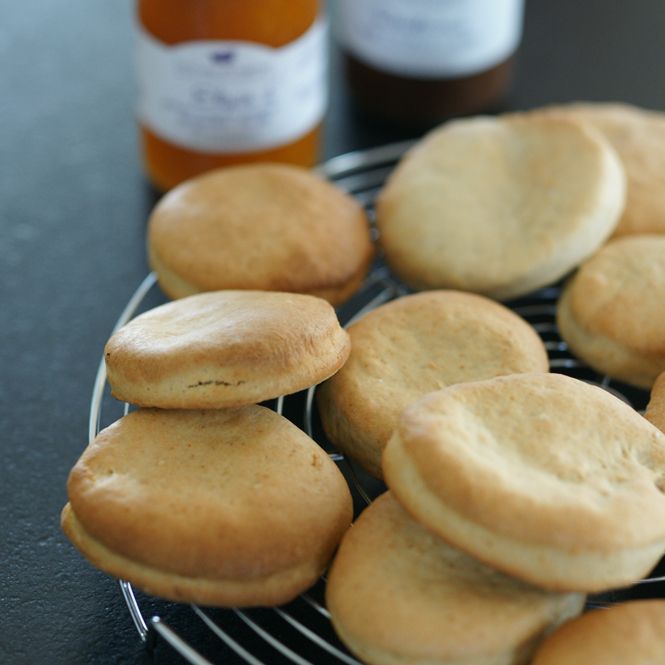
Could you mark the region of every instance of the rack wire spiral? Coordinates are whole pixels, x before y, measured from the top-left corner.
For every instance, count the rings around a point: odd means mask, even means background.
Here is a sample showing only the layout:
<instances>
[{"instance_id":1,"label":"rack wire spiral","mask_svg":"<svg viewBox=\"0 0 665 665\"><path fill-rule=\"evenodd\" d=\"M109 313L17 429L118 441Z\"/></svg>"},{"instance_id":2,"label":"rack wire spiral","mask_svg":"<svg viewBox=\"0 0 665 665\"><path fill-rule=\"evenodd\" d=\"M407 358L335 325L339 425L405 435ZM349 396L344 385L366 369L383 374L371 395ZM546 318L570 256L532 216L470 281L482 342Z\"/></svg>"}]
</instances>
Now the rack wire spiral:
<instances>
[{"instance_id":1,"label":"rack wire spiral","mask_svg":"<svg viewBox=\"0 0 665 665\"><path fill-rule=\"evenodd\" d=\"M322 665L333 664L360 665L335 636L323 598L326 581L323 577L314 587L287 606L249 610L231 609L225 610L173 604L137 595L129 583L120 580L119 586L140 640L151 646L160 638L191 665L219 665L223 663ZM551 370L601 385L640 410L646 406L646 393L615 382L590 370L573 357L557 332L555 317L559 286L552 286L508 304L511 308L532 324L543 340L549 355ZM375 196L397 161L411 143L403 142L335 157L318 168L320 173L351 194L364 206L373 224ZM314 404L314 388L273 402L273 408L290 419L327 450L340 467L351 487L357 512L384 489L382 484L366 475L331 447L322 432ZM337 312L345 326L372 308L408 292L380 262L373 270L360 292ZM115 401L110 395L102 357L93 389L89 423L89 437L91 441L102 428L128 412L130 406ZM594 597L589 602L589 606L604 605L636 597L665 597L665 559L649 578L634 587ZM140 284L118 319L114 331L139 313L165 301L156 285L155 275L151 273ZM176 629L163 618L168 613L180 627Z\"/></svg>"}]
</instances>

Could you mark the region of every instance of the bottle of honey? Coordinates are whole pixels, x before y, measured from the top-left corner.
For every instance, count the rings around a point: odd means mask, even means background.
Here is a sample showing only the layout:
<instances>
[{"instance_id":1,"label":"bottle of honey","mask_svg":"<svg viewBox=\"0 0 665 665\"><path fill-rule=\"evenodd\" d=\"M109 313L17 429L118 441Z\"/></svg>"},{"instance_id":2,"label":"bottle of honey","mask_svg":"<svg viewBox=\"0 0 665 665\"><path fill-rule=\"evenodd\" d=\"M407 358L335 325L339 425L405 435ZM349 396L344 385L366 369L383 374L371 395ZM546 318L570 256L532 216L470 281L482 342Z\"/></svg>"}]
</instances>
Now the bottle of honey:
<instances>
[{"instance_id":1,"label":"bottle of honey","mask_svg":"<svg viewBox=\"0 0 665 665\"><path fill-rule=\"evenodd\" d=\"M407 128L422 129L432 126L447 117L485 111L499 101L509 87L514 56L522 35L523 0L338 0L335 19L335 34L344 54L345 73L352 93L361 108L373 116Z\"/></svg>"},{"instance_id":2,"label":"bottle of honey","mask_svg":"<svg viewBox=\"0 0 665 665\"><path fill-rule=\"evenodd\" d=\"M137 38L138 118L144 165L149 178L158 189L167 190L185 179L216 167L252 161L277 161L309 166L317 162L321 124L327 101L325 25L319 0L137 0Z\"/></svg>"}]
</instances>

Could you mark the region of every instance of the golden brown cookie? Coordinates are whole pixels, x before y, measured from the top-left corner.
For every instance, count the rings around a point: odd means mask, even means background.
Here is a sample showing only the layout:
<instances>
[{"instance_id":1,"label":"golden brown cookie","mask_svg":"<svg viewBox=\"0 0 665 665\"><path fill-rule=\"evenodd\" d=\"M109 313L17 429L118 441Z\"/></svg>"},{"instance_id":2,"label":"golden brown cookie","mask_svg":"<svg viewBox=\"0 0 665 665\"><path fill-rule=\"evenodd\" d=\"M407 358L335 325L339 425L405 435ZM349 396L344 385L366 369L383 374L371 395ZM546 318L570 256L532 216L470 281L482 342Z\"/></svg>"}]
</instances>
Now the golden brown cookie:
<instances>
[{"instance_id":1,"label":"golden brown cookie","mask_svg":"<svg viewBox=\"0 0 665 665\"><path fill-rule=\"evenodd\" d=\"M543 343L529 324L504 306L479 295L453 291L431 291L403 297L376 308L348 328L351 341L351 354L342 369L317 389L317 397L323 426L328 436L337 448L360 463L371 475L381 478L381 454L404 408L423 394L452 384L518 372L548 371L548 359Z\"/></svg>"},{"instance_id":2,"label":"golden brown cookie","mask_svg":"<svg viewBox=\"0 0 665 665\"><path fill-rule=\"evenodd\" d=\"M541 111L578 120L600 131L615 149L624 166L627 179L627 188L625 209L613 235L652 233L665 233L665 192L663 186L665 179L665 114L622 103L580 103L546 107Z\"/></svg>"},{"instance_id":3,"label":"golden brown cookie","mask_svg":"<svg viewBox=\"0 0 665 665\"><path fill-rule=\"evenodd\" d=\"M543 642L531 665L662 665L665 661L665 600L638 600L616 605L609 608L591 611L563 625Z\"/></svg>"},{"instance_id":4,"label":"golden brown cookie","mask_svg":"<svg viewBox=\"0 0 665 665\"><path fill-rule=\"evenodd\" d=\"M612 240L581 266L565 288L557 308L557 321L561 335L573 353L597 371L642 388L649 388L657 376L665 369L665 235L632 235Z\"/></svg>"},{"instance_id":5,"label":"golden brown cookie","mask_svg":"<svg viewBox=\"0 0 665 665\"><path fill-rule=\"evenodd\" d=\"M502 300L522 295L559 279L596 250L614 230L624 206L625 173L615 152L601 135L573 121L528 114L515 114L498 118L478 117L450 122L430 133L405 155L378 196L377 223L387 261L398 276L415 288L448 288L474 291Z\"/></svg>"},{"instance_id":6,"label":"golden brown cookie","mask_svg":"<svg viewBox=\"0 0 665 665\"><path fill-rule=\"evenodd\" d=\"M383 467L386 483L406 509L417 519L452 544L504 572L548 589L592 592L632 584L650 571L665 552L665 435L624 402L599 387L559 374L516 374L453 386L426 396L405 410L398 428L383 452Z\"/></svg>"},{"instance_id":7,"label":"golden brown cookie","mask_svg":"<svg viewBox=\"0 0 665 665\"><path fill-rule=\"evenodd\" d=\"M325 452L288 420L261 406L251 406L238 409L199 411L145 409L133 412L99 433L75 465L68 480L69 501L62 513L62 528L73 543L95 566L110 574L129 581L149 593L174 600L224 606L272 605L286 602L313 584L322 572L352 518L352 501L345 479Z\"/></svg>"},{"instance_id":8,"label":"golden brown cookie","mask_svg":"<svg viewBox=\"0 0 665 665\"><path fill-rule=\"evenodd\" d=\"M328 575L326 601L335 630L351 650L364 662L373 665L495 665L525 665L543 635L582 609L584 596L543 591L495 571L435 537L407 515L388 491L365 509L351 529L346 532Z\"/></svg>"},{"instance_id":9,"label":"golden brown cookie","mask_svg":"<svg viewBox=\"0 0 665 665\"><path fill-rule=\"evenodd\" d=\"M306 388L323 380L338 370L348 357L350 342L331 305L323 299L302 294L244 291L221 291L194 295L157 307L135 318L112 335L105 348L105 358L108 377L114 397L139 405L166 408L223 408L255 403Z\"/></svg>"},{"instance_id":10,"label":"golden brown cookie","mask_svg":"<svg viewBox=\"0 0 665 665\"><path fill-rule=\"evenodd\" d=\"M665 371L657 377L650 392L650 398L645 412L645 416L648 420L662 431L665 432Z\"/></svg>"},{"instance_id":11,"label":"golden brown cookie","mask_svg":"<svg viewBox=\"0 0 665 665\"><path fill-rule=\"evenodd\" d=\"M297 292L317 295L336 305L346 300L361 284L374 253L364 210L353 198L309 170L289 165L267 164L251 164L215 170L186 182L172 190L161 199L151 214L148 229L148 258L162 289L174 299L200 292L227 289L243 289Z\"/></svg>"}]
</instances>

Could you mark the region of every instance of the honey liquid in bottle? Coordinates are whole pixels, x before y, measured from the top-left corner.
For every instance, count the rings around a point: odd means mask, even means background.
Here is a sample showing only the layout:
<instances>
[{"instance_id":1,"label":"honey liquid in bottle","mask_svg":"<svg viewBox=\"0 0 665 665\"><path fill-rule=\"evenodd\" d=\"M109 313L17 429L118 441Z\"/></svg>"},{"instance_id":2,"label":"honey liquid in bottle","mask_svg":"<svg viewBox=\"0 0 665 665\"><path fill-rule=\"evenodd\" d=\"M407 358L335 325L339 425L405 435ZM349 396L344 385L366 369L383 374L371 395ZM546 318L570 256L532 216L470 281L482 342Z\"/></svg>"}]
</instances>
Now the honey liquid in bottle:
<instances>
[{"instance_id":1,"label":"honey liquid in bottle","mask_svg":"<svg viewBox=\"0 0 665 665\"><path fill-rule=\"evenodd\" d=\"M522 31L523 0L337 0L335 20L335 36L343 52L345 74L351 93L360 108L373 117L408 129L426 129L449 117L487 110L500 100L509 87L515 52L520 42Z\"/></svg>"},{"instance_id":2,"label":"honey liquid in bottle","mask_svg":"<svg viewBox=\"0 0 665 665\"><path fill-rule=\"evenodd\" d=\"M312 167L317 162L322 120L327 101L325 25L319 0L138 0L136 51L138 90L138 117L141 148L145 170L152 183L160 190L168 190L182 181L211 169L234 164L261 161L277 161Z\"/></svg>"}]
</instances>

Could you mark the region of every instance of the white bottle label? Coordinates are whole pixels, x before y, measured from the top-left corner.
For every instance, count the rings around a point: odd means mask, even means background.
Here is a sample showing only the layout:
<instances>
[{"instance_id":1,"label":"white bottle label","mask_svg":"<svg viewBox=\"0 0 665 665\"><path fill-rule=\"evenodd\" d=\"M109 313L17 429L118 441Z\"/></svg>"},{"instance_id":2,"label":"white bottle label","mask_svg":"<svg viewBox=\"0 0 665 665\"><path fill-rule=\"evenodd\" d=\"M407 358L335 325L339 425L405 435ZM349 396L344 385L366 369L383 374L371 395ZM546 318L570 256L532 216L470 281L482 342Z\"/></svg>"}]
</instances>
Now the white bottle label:
<instances>
[{"instance_id":1,"label":"white bottle label","mask_svg":"<svg viewBox=\"0 0 665 665\"><path fill-rule=\"evenodd\" d=\"M137 25L136 52L138 83L138 114L140 121L159 137L182 147L207 153L240 153L269 149L290 143L310 131L323 117L327 101L325 22L319 19L297 40L279 49L245 41L189 41L170 46L161 43Z\"/></svg>"},{"instance_id":2,"label":"white bottle label","mask_svg":"<svg viewBox=\"0 0 665 665\"><path fill-rule=\"evenodd\" d=\"M518 46L522 31L523 0L339 0L336 34L341 44L357 58L370 66L399 75L422 78L444 78L470 75L487 69L508 57Z\"/></svg>"}]
</instances>

